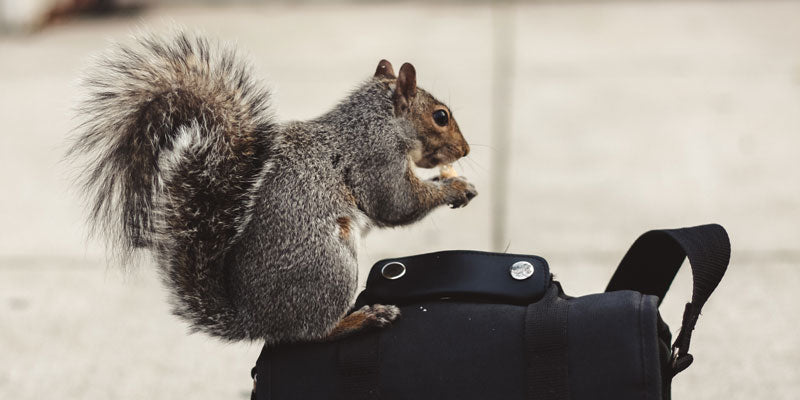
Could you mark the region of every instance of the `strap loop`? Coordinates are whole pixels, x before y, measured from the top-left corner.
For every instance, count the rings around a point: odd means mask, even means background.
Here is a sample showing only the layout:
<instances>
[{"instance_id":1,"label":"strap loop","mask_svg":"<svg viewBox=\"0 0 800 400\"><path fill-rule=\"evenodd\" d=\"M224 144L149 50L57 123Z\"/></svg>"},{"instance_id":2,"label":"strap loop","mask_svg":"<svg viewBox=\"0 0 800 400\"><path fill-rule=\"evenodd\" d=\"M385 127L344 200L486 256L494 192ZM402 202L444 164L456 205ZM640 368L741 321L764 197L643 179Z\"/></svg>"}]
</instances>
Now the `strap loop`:
<instances>
[{"instance_id":1,"label":"strap loop","mask_svg":"<svg viewBox=\"0 0 800 400\"><path fill-rule=\"evenodd\" d=\"M339 342L337 366L340 384L339 392L336 398L342 400L374 400L380 398L379 384L380 368L380 356L379 352L380 338L380 333L363 333Z\"/></svg>"},{"instance_id":2,"label":"strap loop","mask_svg":"<svg viewBox=\"0 0 800 400\"><path fill-rule=\"evenodd\" d=\"M690 344L692 331L693 331L697 322L700 313L698 308L692 303L687 303L683 314L681 330L678 335L672 346L672 360L671 364L672 370L671 372L673 376L687 368L693 361L693 357L688 351Z\"/></svg>"},{"instance_id":3,"label":"strap loop","mask_svg":"<svg viewBox=\"0 0 800 400\"><path fill-rule=\"evenodd\" d=\"M569 303L559 297L560 287L557 283L549 288L545 298L535 303L529 305L526 311L524 337L528 361L527 374L528 398L534 400L556 400L569 398L568 365L568 340L567 327L569 308Z\"/></svg>"}]
</instances>

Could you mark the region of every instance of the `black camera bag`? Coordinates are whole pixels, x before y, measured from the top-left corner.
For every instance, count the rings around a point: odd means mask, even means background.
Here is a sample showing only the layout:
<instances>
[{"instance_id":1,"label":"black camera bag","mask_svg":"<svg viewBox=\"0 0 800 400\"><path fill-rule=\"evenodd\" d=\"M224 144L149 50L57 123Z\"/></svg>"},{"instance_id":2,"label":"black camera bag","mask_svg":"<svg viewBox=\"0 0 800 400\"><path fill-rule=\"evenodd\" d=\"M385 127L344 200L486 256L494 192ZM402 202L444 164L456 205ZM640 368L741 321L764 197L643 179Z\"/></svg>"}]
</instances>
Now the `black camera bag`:
<instances>
[{"instance_id":1,"label":"black camera bag","mask_svg":"<svg viewBox=\"0 0 800 400\"><path fill-rule=\"evenodd\" d=\"M688 352L692 333L703 305L719 283L727 267L731 253L727 232L717 224L689 228L650 231L638 238L619 265L604 293L573 298L564 294L559 283L553 280L545 260L536 256L463 251L448 251L380 261L371 269L365 290L359 296L355 308L365 304L397 304L403 315L388 328L366 332L336 342L295 344L263 349L252 374L256 382L252 398L260 400L383 399L451 399L455 400L492 399L582 400L587 399L669 399L671 379L694 360ZM692 301L686 304L682 325L674 344L668 327L661 319L657 308L687 255L694 277Z\"/></svg>"}]
</instances>

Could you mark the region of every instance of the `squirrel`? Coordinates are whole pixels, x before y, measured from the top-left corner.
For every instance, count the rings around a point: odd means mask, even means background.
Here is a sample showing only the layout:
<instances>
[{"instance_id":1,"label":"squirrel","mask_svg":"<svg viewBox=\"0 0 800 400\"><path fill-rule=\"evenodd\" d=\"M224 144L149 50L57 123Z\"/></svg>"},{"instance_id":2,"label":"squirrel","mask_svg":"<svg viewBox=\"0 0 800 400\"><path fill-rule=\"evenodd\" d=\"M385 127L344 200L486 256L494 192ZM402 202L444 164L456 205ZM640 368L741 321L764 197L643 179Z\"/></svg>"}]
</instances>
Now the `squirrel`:
<instances>
[{"instance_id":1,"label":"squirrel","mask_svg":"<svg viewBox=\"0 0 800 400\"><path fill-rule=\"evenodd\" d=\"M365 328L386 326L400 315L397 306L369 305L350 313L357 288L357 241L371 227L393 227L417 222L437 206L465 207L478 192L464 177L443 176L422 180L412 167L431 168L448 164L468 154L470 149L448 107L417 85L415 67L405 62L396 76L391 63L381 59L374 74L328 112L312 120L278 123L270 112L269 94L251 74L251 67L230 45L182 31L166 36L139 34L131 45L116 45L91 68L82 85L88 94L78 110L80 121L68 155L86 159L82 176L93 232L103 231L124 261L141 249L150 251L171 297L173 313L188 322L192 332L200 331L225 340L263 340L266 345L343 337Z\"/></svg>"}]
</instances>

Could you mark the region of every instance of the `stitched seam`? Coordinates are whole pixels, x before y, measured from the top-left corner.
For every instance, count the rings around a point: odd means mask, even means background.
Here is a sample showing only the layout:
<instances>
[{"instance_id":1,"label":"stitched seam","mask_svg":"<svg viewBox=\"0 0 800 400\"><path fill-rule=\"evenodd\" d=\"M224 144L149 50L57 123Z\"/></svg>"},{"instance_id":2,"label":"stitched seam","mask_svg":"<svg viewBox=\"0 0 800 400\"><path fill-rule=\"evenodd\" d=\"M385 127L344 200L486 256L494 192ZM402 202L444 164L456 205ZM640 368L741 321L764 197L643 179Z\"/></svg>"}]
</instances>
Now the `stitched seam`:
<instances>
[{"instance_id":1,"label":"stitched seam","mask_svg":"<svg viewBox=\"0 0 800 400\"><path fill-rule=\"evenodd\" d=\"M645 297L644 295L640 294L640 298L637 312L639 321L639 328L640 348L639 348L642 376L642 381L643 397L641 398L648 399L647 382L647 372L645 368L645 361L644 350L645 342L643 324L644 322L642 316L644 308L643 304Z\"/></svg>"}]
</instances>

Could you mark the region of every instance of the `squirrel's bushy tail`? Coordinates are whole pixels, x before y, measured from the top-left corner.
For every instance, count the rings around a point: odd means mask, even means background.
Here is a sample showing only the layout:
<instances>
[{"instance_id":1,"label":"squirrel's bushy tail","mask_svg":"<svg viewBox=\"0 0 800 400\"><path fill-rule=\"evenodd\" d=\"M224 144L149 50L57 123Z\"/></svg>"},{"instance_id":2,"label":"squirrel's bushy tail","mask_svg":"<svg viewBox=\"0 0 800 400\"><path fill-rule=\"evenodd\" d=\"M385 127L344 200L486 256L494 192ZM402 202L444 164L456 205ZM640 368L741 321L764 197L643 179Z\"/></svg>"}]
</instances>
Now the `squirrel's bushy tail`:
<instances>
[{"instance_id":1,"label":"squirrel's bushy tail","mask_svg":"<svg viewBox=\"0 0 800 400\"><path fill-rule=\"evenodd\" d=\"M131 47L120 45L100 59L83 83L89 94L79 109L81 121L70 155L86 157L83 186L91 200L90 216L96 232L110 235L119 254L128 259L137 248L146 248L152 251L175 298L174 312L190 321L194 329L235 340L229 332L236 331L238 318L227 294L222 262L225 253L236 240L250 219L255 197L269 164L270 148L277 128L268 111L268 93L251 78L248 65L237 57L234 50L194 35L180 32L163 39L150 35L139 36Z\"/></svg>"}]
</instances>

